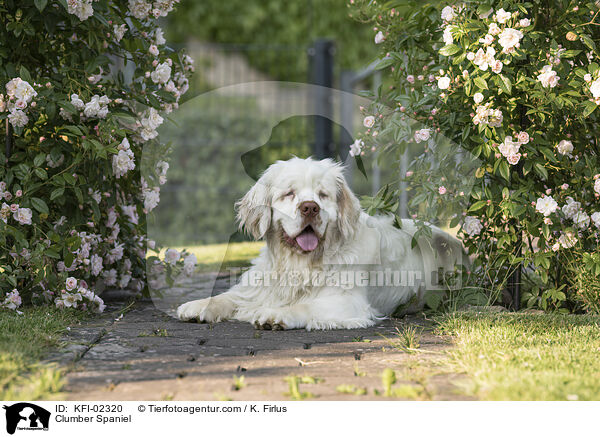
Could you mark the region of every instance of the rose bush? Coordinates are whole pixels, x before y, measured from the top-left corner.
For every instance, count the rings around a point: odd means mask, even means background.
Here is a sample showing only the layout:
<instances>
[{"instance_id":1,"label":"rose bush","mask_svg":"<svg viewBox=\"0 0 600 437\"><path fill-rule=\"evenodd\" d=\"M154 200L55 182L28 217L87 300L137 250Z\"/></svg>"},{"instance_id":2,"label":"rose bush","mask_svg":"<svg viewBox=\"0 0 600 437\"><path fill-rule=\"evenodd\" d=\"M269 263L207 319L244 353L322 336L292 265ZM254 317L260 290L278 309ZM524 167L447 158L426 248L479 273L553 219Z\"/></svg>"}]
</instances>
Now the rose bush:
<instances>
[{"instance_id":1,"label":"rose bush","mask_svg":"<svg viewBox=\"0 0 600 437\"><path fill-rule=\"evenodd\" d=\"M145 236L145 217L158 203L161 184L165 182L168 165L164 160L169 148L159 142L156 129L165 121L159 112L168 113L177 108L180 97L187 91L189 75L193 69L191 57L168 48L157 20L172 10L177 0L132 0L119 2L104 0L1 0L0 103L1 132L7 143L0 161L0 306L16 310L23 302L44 303L102 312L104 304L95 292L100 285L131 288L140 292L146 288L146 249L157 249ZM183 269L189 272L194 258L185 254L172 255L166 269L174 274ZM141 164L151 168L148 179L140 176ZM141 163L142 147L150 147L151 153L145 154ZM158 257L151 257L151 262L158 263Z\"/></svg>"},{"instance_id":2,"label":"rose bush","mask_svg":"<svg viewBox=\"0 0 600 437\"><path fill-rule=\"evenodd\" d=\"M599 6L594 2L563 0L460 2L454 3L378 2L351 0L361 19L374 24L374 39L383 48L378 68L386 71L391 86L380 90L371 109L374 122L361 138L365 146L361 153L374 149L396 152L424 140L423 125L432 136L405 178L411 189L413 209L425 202L440 217L449 217L451 228L460 225L460 235L474 260L473 272L477 283L493 293L503 289L513 270L522 262L525 274L523 304L562 311L600 308L600 259L597 255L600 223L600 148L598 135L600 124ZM478 162L473 175L474 185L467 191L449 188L444 179L456 168L449 148L444 163L434 166L430 157L444 137Z\"/></svg>"}]
</instances>

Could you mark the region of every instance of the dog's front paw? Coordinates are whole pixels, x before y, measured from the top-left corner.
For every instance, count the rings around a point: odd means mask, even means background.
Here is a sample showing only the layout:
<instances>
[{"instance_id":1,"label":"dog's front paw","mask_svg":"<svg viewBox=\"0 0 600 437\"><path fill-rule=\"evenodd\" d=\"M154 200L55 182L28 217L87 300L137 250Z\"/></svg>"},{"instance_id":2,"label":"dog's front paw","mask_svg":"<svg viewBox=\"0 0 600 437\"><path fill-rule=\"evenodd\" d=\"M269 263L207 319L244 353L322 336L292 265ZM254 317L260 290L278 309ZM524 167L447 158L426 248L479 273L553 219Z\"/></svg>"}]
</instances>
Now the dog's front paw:
<instances>
[{"instance_id":1,"label":"dog's front paw","mask_svg":"<svg viewBox=\"0 0 600 437\"><path fill-rule=\"evenodd\" d=\"M252 321L257 329L266 330L281 330L290 329L290 320L287 320L284 313L280 311L272 309L265 309L254 315L254 316Z\"/></svg>"},{"instance_id":2,"label":"dog's front paw","mask_svg":"<svg viewBox=\"0 0 600 437\"><path fill-rule=\"evenodd\" d=\"M183 321L192 321L212 323L217 322L228 317L221 304L215 300L217 298L207 298L185 303L178 307L177 312L177 317Z\"/></svg>"},{"instance_id":3,"label":"dog's front paw","mask_svg":"<svg viewBox=\"0 0 600 437\"><path fill-rule=\"evenodd\" d=\"M278 331L287 329L285 325L282 321L277 323L272 321L267 320L267 321L263 323L259 323L258 321L254 322L254 325L256 329L261 330L269 330Z\"/></svg>"}]
</instances>

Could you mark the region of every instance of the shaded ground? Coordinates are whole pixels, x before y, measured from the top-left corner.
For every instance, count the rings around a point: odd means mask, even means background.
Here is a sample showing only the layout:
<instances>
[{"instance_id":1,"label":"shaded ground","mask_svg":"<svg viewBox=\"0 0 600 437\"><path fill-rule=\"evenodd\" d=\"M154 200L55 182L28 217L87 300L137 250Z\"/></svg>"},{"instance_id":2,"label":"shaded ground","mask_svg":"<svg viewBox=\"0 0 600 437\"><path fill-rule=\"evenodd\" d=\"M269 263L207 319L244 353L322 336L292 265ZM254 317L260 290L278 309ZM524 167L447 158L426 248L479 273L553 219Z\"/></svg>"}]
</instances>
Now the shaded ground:
<instances>
[{"instance_id":1,"label":"shaded ground","mask_svg":"<svg viewBox=\"0 0 600 437\"><path fill-rule=\"evenodd\" d=\"M158 308L150 301L139 301L123 311L124 302L115 301L102 318L72 329L67 340L70 344L66 349L54 355L52 359L70 367L66 389L68 399L75 400L290 400L288 378L293 375L315 377L318 383L300 383L299 390L310 398L322 400L385 399L376 392L383 392L381 372L389 367L396 372L401 399L468 399L457 394L455 383L460 377L442 372L436 363L451 346L447 337L436 336L431 331L429 322L418 317L388 320L378 326L366 329L307 332L303 330L279 331L259 331L249 324L238 322L224 322L212 325L180 322ZM420 352L408 353L392 346L398 340L396 327L416 326L419 333ZM337 388L342 385L367 390L364 395L342 393Z\"/></svg>"}]
</instances>

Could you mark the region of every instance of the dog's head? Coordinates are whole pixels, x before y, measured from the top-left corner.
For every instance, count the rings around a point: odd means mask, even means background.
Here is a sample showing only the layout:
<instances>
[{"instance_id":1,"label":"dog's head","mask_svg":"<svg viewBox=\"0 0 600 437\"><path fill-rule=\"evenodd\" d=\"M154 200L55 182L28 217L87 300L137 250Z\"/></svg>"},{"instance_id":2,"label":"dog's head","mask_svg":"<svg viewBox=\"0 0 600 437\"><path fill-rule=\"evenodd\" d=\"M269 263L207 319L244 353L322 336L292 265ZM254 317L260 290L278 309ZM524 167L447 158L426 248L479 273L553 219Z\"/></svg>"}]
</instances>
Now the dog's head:
<instances>
[{"instance_id":1,"label":"dog's head","mask_svg":"<svg viewBox=\"0 0 600 437\"><path fill-rule=\"evenodd\" d=\"M359 201L349 188L344 178L342 166L329 159L320 160L293 158L287 161L278 161L270 166L251 189L237 204L237 213L240 226L257 239L264 238L278 238L284 246L295 252L307 254L313 252L322 245L326 238L342 240L352 237L357 227L360 210Z\"/></svg>"}]
</instances>

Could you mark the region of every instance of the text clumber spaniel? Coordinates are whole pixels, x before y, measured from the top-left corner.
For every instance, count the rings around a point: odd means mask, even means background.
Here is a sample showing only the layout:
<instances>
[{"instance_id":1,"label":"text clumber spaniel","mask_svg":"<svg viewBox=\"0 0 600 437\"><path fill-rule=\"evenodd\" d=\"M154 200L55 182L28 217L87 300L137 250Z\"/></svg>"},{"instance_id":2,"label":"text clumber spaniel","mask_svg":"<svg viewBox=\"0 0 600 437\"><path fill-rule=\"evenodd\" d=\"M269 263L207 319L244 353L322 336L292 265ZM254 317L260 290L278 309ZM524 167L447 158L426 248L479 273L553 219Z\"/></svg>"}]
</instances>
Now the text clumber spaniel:
<instances>
[{"instance_id":1,"label":"text clumber spaniel","mask_svg":"<svg viewBox=\"0 0 600 437\"><path fill-rule=\"evenodd\" d=\"M439 268L450 272L462 256L462 247L459 241L432 225L432 238L420 238L413 249L411 240L417 228L412 220L402 220L402 229L395 228L390 217L371 217L361 210L359 202L345 182L342 166L329 159L320 160L294 158L287 161L279 161L270 166L251 189L236 205L240 225L256 239L266 238L266 245L237 284L225 293L208 298L189 302L178 307L177 315L180 319L210 322L232 319L253 323L267 329L290 329L297 328L316 329L357 328L371 326L403 304L405 311L422 308L424 291L435 286Z\"/></svg>"}]
</instances>

